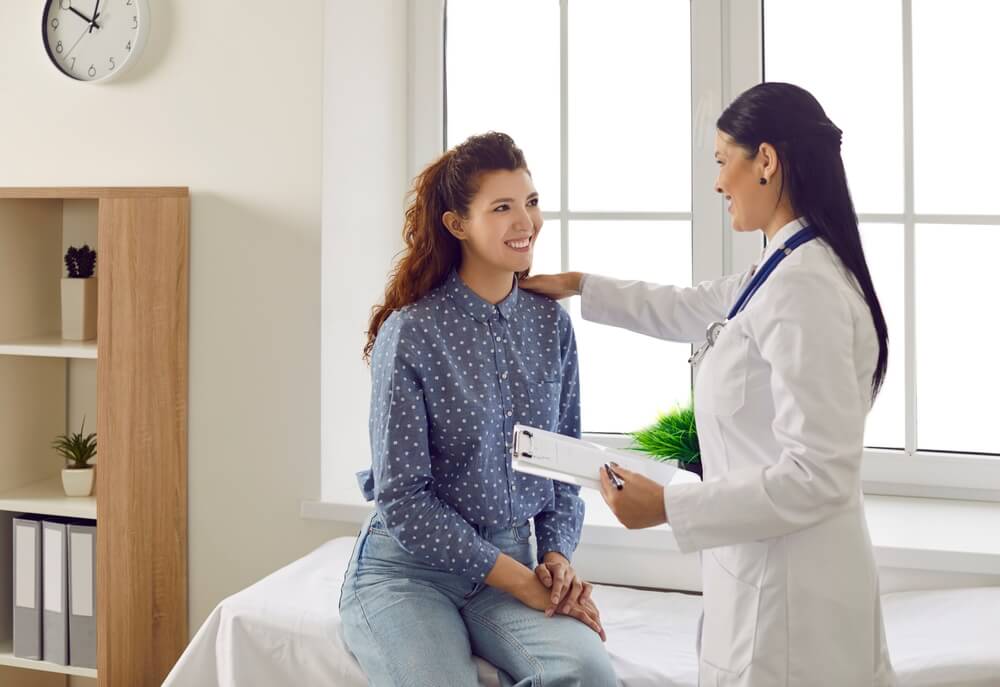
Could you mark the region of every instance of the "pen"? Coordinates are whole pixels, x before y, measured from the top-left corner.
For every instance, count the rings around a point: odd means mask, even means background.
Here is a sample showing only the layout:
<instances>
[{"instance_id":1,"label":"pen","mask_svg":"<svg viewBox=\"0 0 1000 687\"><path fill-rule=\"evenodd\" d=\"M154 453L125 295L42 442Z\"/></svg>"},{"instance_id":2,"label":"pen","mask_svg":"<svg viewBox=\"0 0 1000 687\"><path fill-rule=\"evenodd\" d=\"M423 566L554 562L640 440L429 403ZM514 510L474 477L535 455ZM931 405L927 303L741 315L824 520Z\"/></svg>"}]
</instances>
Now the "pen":
<instances>
[{"instance_id":1,"label":"pen","mask_svg":"<svg viewBox=\"0 0 1000 687\"><path fill-rule=\"evenodd\" d=\"M618 475L613 471L608 463L605 463L605 468L609 478L614 485L618 490L623 490L624 483Z\"/></svg>"}]
</instances>

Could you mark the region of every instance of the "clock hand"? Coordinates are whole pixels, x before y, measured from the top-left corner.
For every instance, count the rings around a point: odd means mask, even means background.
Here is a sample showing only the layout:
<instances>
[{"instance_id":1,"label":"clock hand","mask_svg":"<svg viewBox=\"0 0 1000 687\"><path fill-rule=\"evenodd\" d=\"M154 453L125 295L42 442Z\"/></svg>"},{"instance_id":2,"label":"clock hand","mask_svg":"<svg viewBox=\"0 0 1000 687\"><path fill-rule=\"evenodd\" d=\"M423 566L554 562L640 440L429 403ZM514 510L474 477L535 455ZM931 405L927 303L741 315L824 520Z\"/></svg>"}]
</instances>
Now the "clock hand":
<instances>
[{"instance_id":1,"label":"clock hand","mask_svg":"<svg viewBox=\"0 0 1000 687\"><path fill-rule=\"evenodd\" d=\"M70 5L69 10L74 13L88 23L88 26L91 22L91 19L78 10L74 7Z\"/></svg>"},{"instance_id":2,"label":"clock hand","mask_svg":"<svg viewBox=\"0 0 1000 687\"><path fill-rule=\"evenodd\" d=\"M99 8L100 0L96 0L95 5L94 12L93 16L90 21L90 27L89 32L92 32L95 27L99 29L101 28L96 24L96 20L99 15Z\"/></svg>"},{"instance_id":3,"label":"clock hand","mask_svg":"<svg viewBox=\"0 0 1000 687\"><path fill-rule=\"evenodd\" d=\"M88 34L88 29L84 29L80 36L67 53L63 56L63 60L66 60L75 48L83 38L85 36Z\"/></svg>"}]
</instances>

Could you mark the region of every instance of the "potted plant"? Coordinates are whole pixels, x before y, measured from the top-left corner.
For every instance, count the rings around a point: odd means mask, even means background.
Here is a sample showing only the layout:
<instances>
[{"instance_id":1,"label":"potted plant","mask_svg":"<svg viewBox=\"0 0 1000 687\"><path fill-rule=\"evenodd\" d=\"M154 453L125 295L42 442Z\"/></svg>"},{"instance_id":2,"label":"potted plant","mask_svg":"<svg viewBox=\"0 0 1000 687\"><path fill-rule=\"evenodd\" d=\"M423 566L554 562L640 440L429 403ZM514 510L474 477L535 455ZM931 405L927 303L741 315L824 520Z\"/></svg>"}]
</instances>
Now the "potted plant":
<instances>
[{"instance_id":1,"label":"potted plant","mask_svg":"<svg viewBox=\"0 0 1000 687\"><path fill-rule=\"evenodd\" d=\"M64 257L68 276L62 279L61 288L62 323L62 339L82 341L97 338L97 303L98 297L97 280L94 276L97 253L85 244L79 248L71 246Z\"/></svg>"},{"instance_id":2,"label":"potted plant","mask_svg":"<svg viewBox=\"0 0 1000 687\"><path fill-rule=\"evenodd\" d=\"M702 476L699 445L693 403L685 406L677 406L667 413L661 415L655 423L631 434L633 441L632 449L642 452L659 461L676 460L679 467Z\"/></svg>"},{"instance_id":3,"label":"potted plant","mask_svg":"<svg viewBox=\"0 0 1000 687\"><path fill-rule=\"evenodd\" d=\"M82 422L80 432L60 435L53 442L52 447L65 458L65 467L62 471L62 479L65 495L70 496L88 496L92 493L94 481L94 467L89 464L89 460L95 456L97 447L96 433L91 433L85 437L83 433L84 425Z\"/></svg>"}]
</instances>

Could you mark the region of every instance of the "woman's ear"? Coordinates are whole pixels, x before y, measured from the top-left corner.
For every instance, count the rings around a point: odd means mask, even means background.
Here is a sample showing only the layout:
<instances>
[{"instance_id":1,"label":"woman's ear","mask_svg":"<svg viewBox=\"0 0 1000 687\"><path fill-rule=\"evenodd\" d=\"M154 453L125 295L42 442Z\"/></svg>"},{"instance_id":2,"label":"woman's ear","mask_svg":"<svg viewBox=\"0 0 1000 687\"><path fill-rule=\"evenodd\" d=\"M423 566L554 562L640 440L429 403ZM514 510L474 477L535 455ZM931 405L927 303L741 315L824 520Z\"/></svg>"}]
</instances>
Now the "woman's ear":
<instances>
[{"instance_id":1,"label":"woman's ear","mask_svg":"<svg viewBox=\"0 0 1000 687\"><path fill-rule=\"evenodd\" d=\"M773 176L778 173L779 165L777 151L770 143L765 142L760 144L756 160L759 166L758 170L760 178L765 180L769 184Z\"/></svg>"},{"instance_id":2,"label":"woman's ear","mask_svg":"<svg viewBox=\"0 0 1000 687\"><path fill-rule=\"evenodd\" d=\"M461 217L456 213L452 211L446 211L442 217L442 221L446 229L458 240L465 240L467 236Z\"/></svg>"}]
</instances>

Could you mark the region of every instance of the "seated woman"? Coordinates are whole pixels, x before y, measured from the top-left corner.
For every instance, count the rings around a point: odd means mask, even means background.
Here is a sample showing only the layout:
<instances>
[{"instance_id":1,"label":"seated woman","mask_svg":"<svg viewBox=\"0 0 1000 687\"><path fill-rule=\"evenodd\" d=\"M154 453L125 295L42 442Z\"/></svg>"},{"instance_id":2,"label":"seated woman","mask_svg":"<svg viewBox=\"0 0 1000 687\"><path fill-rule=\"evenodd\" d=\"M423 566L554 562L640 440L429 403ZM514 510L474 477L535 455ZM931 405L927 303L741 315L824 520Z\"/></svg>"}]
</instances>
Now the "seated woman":
<instances>
[{"instance_id":1,"label":"seated woman","mask_svg":"<svg viewBox=\"0 0 1000 687\"><path fill-rule=\"evenodd\" d=\"M523 155L508 135L492 133L470 138L426 168L416 180L404 224L405 248L387 284L384 303L374 309L364 354L372 366L371 436L372 469L359 475L366 499L375 501L375 511L363 528L347 571L341 599L344 639L374 685L478 685L473 653L489 661L519 686L616 685L616 678L602 644L604 633L588 585L577 577L569 562L580 537L585 508L574 486L513 472L511 465L511 435L517 422L577 437L580 432L577 352L570 317L557 302L518 289L516 279L527 274L542 221L535 189ZM530 541L532 520L537 542L537 568Z\"/></svg>"}]
</instances>

